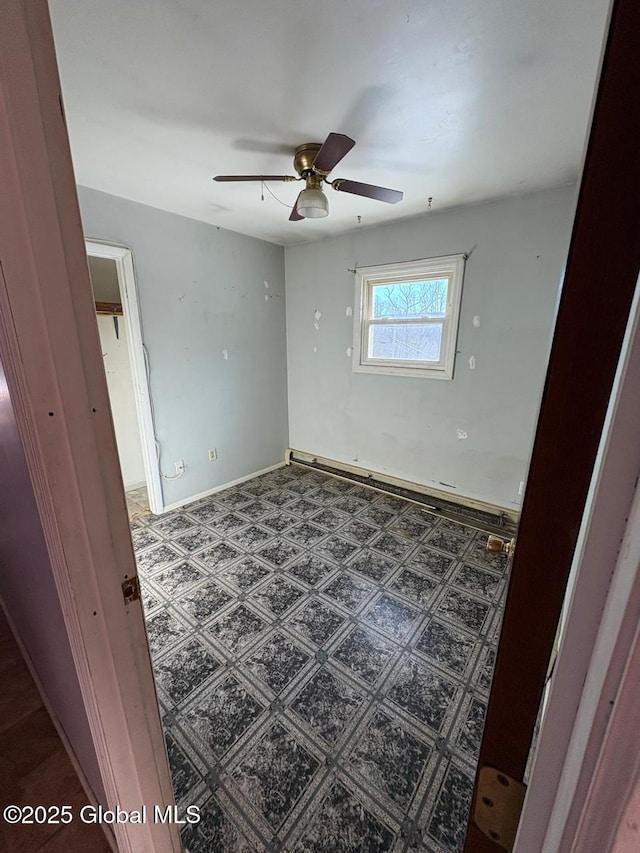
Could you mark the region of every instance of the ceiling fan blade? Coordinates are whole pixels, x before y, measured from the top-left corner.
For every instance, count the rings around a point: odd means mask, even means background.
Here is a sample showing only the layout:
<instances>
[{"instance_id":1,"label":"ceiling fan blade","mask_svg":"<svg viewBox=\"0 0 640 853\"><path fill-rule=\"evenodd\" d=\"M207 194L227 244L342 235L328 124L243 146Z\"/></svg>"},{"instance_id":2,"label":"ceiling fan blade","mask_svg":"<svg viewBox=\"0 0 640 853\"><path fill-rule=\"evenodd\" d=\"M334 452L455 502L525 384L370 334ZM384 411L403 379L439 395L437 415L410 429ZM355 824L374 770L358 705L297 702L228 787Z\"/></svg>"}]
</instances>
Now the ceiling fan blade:
<instances>
[{"instance_id":1,"label":"ceiling fan blade","mask_svg":"<svg viewBox=\"0 0 640 853\"><path fill-rule=\"evenodd\" d=\"M335 190L349 193L393 204L397 203L403 199L403 192L395 190L350 180L341 179L337 179L330 183Z\"/></svg>"},{"instance_id":2,"label":"ceiling fan blade","mask_svg":"<svg viewBox=\"0 0 640 853\"><path fill-rule=\"evenodd\" d=\"M301 193L300 193L296 199L296 201L291 211L289 218L290 221L299 221L305 218L298 213L297 207L298 203Z\"/></svg>"},{"instance_id":3,"label":"ceiling fan blade","mask_svg":"<svg viewBox=\"0 0 640 853\"><path fill-rule=\"evenodd\" d=\"M221 176L216 176L212 179L217 182L238 182L257 181L261 182L274 181L295 181L299 179L297 177L285 175L252 175L238 176L225 175Z\"/></svg>"},{"instance_id":4,"label":"ceiling fan blade","mask_svg":"<svg viewBox=\"0 0 640 853\"><path fill-rule=\"evenodd\" d=\"M330 133L317 154L313 162L313 167L319 171L326 173L330 172L356 144L354 140L344 134L334 133Z\"/></svg>"}]
</instances>

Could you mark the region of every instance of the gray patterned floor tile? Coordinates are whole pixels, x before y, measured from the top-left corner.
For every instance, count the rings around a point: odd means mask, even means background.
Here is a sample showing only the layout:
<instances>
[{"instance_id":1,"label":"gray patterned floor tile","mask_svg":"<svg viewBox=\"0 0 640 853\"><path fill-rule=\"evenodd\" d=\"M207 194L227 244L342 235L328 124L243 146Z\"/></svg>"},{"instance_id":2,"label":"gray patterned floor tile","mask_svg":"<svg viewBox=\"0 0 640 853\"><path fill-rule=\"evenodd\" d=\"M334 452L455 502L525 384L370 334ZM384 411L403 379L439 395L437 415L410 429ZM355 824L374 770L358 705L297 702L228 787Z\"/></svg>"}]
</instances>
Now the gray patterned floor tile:
<instances>
[{"instance_id":1,"label":"gray patterned floor tile","mask_svg":"<svg viewBox=\"0 0 640 853\"><path fill-rule=\"evenodd\" d=\"M452 626L433 618L415 644L415 649L433 661L461 675L467 670L476 645L474 637Z\"/></svg>"},{"instance_id":2,"label":"gray patterned floor tile","mask_svg":"<svg viewBox=\"0 0 640 853\"><path fill-rule=\"evenodd\" d=\"M217 569L237 559L242 555L242 551L226 542L222 541L203 551L198 554L198 559L204 563L209 568Z\"/></svg>"},{"instance_id":3,"label":"gray patterned floor tile","mask_svg":"<svg viewBox=\"0 0 640 853\"><path fill-rule=\"evenodd\" d=\"M411 557L409 561L409 566L425 572L435 577L442 578L447 575L454 564L453 556L443 554L427 546L418 549Z\"/></svg>"},{"instance_id":4,"label":"gray patterned floor tile","mask_svg":"<svg viewBox=\"0 0 640 853\"><path fill-rule=\"evenodd\" d=\"M439 589L438 581L407 568L392 580L389 586L390 589L412 599L419 604L425 605L433 598L433 594Z\"/></svg>"},{"instance_id":5,"label":"gray patterned floor tile","mask_svg":"<svg viewBox=\"0 0 640 853\"><path fill-rule=\"evenodd\" d=\"M181 595L178 600L179 605L185 609L195 620L202 624L211 618L215 613L232 600L232 596L227 592L219 587L215 582L211 581L201 586Z\"/></svg>"},{"instance_id":6,"label":"gray patterned floor tile","mask_svg":"<svg viewBox=\"0 0 640 853\"><path fill-rule=\"evenodd\" d=\"M282 539L277 539L270 544L258 550L256 554L260 559L276 568L281 568L290 563L301 553L299 548L289 543Z\"/></svg>"},{"instance_id":7,"label":"gray patterned floor tile","mask_svg":"<svg viewBox=\"0 0 640 853\"><path fill-rule=\"evenodd\" d=\"M330 743L336 742L352 720L354 714L361 706L364 698L361 693L322 666L292 701L291 707L311 728L321 735L324 740Z\"/></svg>"},{"instance_id":8,"label":"gray patterned floor tile","mask_svg":"<svg viewBox=\"0 0 640 853\"><path fill-rule=\"evenodd\" d=\"M279 828L313 778L320 765L319 761L279 723L275 723L263 736L232 773L232 779L249 804L261 813L273 830Z\"/></svg>"},{"instance_id":9,"label":"gray patterned floor tile","mask_svg":"<svg viewBox=\"0 0 640 853\"><path fill-rule=\"evenodd\" d=\"M196 639L192 639L188 644L177 649L169 655L156 662L154 669L156 678L168 695L178 704L216 672L221 663Z\"/></svg>"},{"instance_id":10,"label":"gray patterned floor tile","mask_svg":"<svg viewBox=\"0 0 640 853\"><path fill-rule=\"evenodd\" d=\"M148 641L152 657L154 659L187 635L188 631L184 625L176 619L174 615L168 611L163 610L149 616L146 621Z\"/></svg>"},{"instance_id":11,"label":"gray patterned floor tile","mask_svg":"<svg viewBox=\"0 0 640 853\"><path fill-rule=\"evenodd\" d=\"M368 683L373 684L398 649L393 643L371 632L365 631L360 628L354 628L333 653L332 657L350 669Z\"/></svg>"},{"instance_id":12,"label":"gray patterned floor tile","mask_svg":"<svg viewBox=\"0 0 640 853\"><path fill-rule=\"evenodd\" d=\"M386 577L396 568L398 564L387 557L381 555L367 549L363 549L362 551L355 555L348 565L351 570L358 572L373 580L380 582Z\"/></svg>"},{"instance_id":13,"label":"gray patterned floor tile","mask_svg":"<svg viewBox=\"0 0 640 853\"><path fill-rule=\"evenodd\" d=\"M245 592L257 584L271 573L269 569L252 557L247 557L219 572L218 577L227 583Z\"/></svg>"},{"instance_id":14,"label":"gray patterned floor tile","mask_svg":"<svg viewBox=\"0 0 640 853\"><path fill-rule=\"evenodd\" d=\"M150 515L131 526L176 798L183 805L196 801L202 808L202 823L182 828L182 837L190 853L459 853L469 808L473 762L477 760L507 581L505 558L485 553L484 533L397 498L296 464L278 469L158 518Z\"/></svg>"},{"instance_id":15,"label":"gray patterned floor tile","mask_svg":"<svg viewBox=\"0 0 640 853\"><path fill-rule=\"evenodd\" d=\"M183 844L188 853L261 853L258 849L244 838L238 826L222 808L219 801L212 795L201 809L199 822L185 827L181 833Z\"/></svg>"},{"instance_id":16,"label":"gray patterned floor tile","mask_svg":"<svg viewBox=\"0 0 640 853\"><path fill-rule=\"evenodd\" d=\"M152 572L171 563L182 559L182 554L175 549L165 544L148 549L136 554L136 561L139 570L143 571Z\"/></svg>"},{"instance_id":17,"label":"gray patterned floor tile","mask_svg":"<svg viewBox=\"0 0 640 853\"><path fill-rule=\"evenodd\" d=\"M359 549L357 545L337 535L332 535L320 542L315 549L316 553L323 557L332 560L340 565L344 565Z\"/></svg>"},{"instance_id":18,"label":"gray patterned floor tile","mask_svg":"<svg viewBox=\"0 0 640 853\"><path fill-rule=\"evenodd\" d=\"M451 581L454 585L480 597L492 600L496 594L501 581L501 575L495 572L474 566L464 564L454 574Z\"/></svg>"},{"instance_id":19,"label":"gray patterned floor tile","mask_svg":"<svg viewBox=\"0 0 640 853\"><path fill-rule=\"evenodd\" d=\"M451 589L439 603L439 612L453 621L476 633L480 633L485 626L490 609L490 605L455 589Z\"/></svg>"},{"instance_id":20,"label":"gray patterned floor tile","mask_svg":"<svg viewBox=\"0 0 640 853\"><path fill-rule=\"evenodd\" d=\"M303 581L311 586L315 586L321 582L326 576L336 569L324 560L320 559L313 555L309 555L305 554L294 561L288 568L288 573Z\"/></svg>"},{"instance_id":21,"label":"gray patterned floor tile","mask_svg":"<svg viewBox=\"0 0 640 853\"><path fill-rule=\"evenodd\" d=\"M268 585L262 587L254 595L252 599L277 616L281 616L297 601L304 595L304 592L283 578L278 576L273 579Z\"/></svg>"},{"instance_id":22,"label":"gray patterned floor tile","mask_svg":"<svg viewBox=\"0 0 640 853\"><path fill-rule=\"evenodd\" d=\"M386 853L391 849L395 836L394 832L369 811L365 809L360 801L341 783L337 782L332 788L316 814L314 819L306 828L302 837L293 849L293 853Z\"/></svg>"},{"instance_id":23,"label":"gray patterned floor tile","mask_svg":"<svg viewBox=\"0 0 640 853\"><path fill-rule=\"evenodd\" d=\"M238 653L261 631L268 625L262 618L242 604L241 604L221 618L209 625L208 630L211 636L224 646L232 653Z\"/></svg>"},{"instance_id":24,"label":"gray patterned floor tile","mask_svg":"<svg viewBox=\"0 0 640 853\"><path fill-rule=\"evenodd\" d=\"M344 622L345 618L318 600L311 600L302 610L298 610L290 619L289 623L293 628L316 644L320 646L327 642Z\"/></svg>"},{"instance_id":25,"label":"gray patterned floor tile","mask_svg":"<svg viewBox=\"0 0 640 853\"><path fill-rule=\"evenodd\" d=\"M424 723L436 732L441 731L449 710L457 692L455 685L442 676L431 670L422 667L409 660L402 668L393 686L388 692L387 697L420 721Z\"/></svg>"},{"instance_id":26,"label":"gray patterned floor tile","mask_svg":"<svg viewBox=\"0 0 640 853\"><path fill-rule=\"evenodd\" d=\"M413 628L419 615L418 611L389 595L385 594L364 611L363 618L366 622L391 635L397 639L406 639Z\"/></svg>"},{"instance_id":27,"label":"gray patterned floor tile","mask_svg":"<svg viewBox=\"0 0 640 853\"><path fill-rule=\"evenodd\" d=\"M194 584L204 580L205 576L201 570L186 561L166 568L156 574L154 580L171 596L179 595L184 590L188 588Z\"/></svg>"},{"instance_id":28,"label":"gray patterned floor tile","mask_svg":"<svg viewBox=\"0 0 640 853\"><path fill-rule=\"evenodd\" d=\"M253 652L245 662L247 669L263 682L276 694L280 693L295 677L305 665L309 659L309 655L297 646L288 638L278 633L271 637L259 648Z\"/></svg>"},{"instance_id":29,"label":"gray patterned floor tile","mask_svg":"<svg viewBox=\"0 0 640 853\"><path fill-rule=\"evenodd\" d=\"M217 538L210 530L205 527L198 527L178 535L180 536L173 537L172 542L179 547L188 553L193 553L213 543Z\"/></svg>"},{"instance_id":30,"label":"gray patterned floor tile","mask_svg":"<svg viewBox=\"0 0 640 853\"><path fill-rule=\"evenodd\" d=\"M474 781L460 769L453 765L449 765L432 815L428 825L428 834L453 853L459 853L463 846Z\"/></svg>"},{"instance_id":31,"label":"gray patterned floor tile","mask_svg":"<svg viewBox=\"0 0 640 853\"><path fill-rule=\"evenodd\" d=\"M234 676L230 675L222 683L216 683L215 688L205 694L201 694L183 713L184 720L212 750L220 757L239 739L263 711L263 707Z\"/></svg>"},{"instance_id":32,"label":"gray patterned floor tile","mask_svg":"<svg viewBox=\"0 0 640 853\"><path fill-rule=\"evenodd\" d=\"M376 587L372 583L357 575L345 572L341 572L336 578L322 588L322 592L327 595L340 604L350 610L357 610L362 603L375 591Z\"/></svg>"},{"instance_id":33,"label":"gray patterned floor tile","mask_svg":"<svg viewBox=\"0 0 640 853\"><path fill-rule=\"evenodd\" d=\"M327 531L315 524L308 522L302 522L290 528L287 533L287 538L299 545L303 547L310 547L320 539L327 535Z\"/></svg>"},{"instance_id":34,"label":"gray patterned floor tile","mask_svg":"<svg viewBox=\"0 0 640 853\"><path fill-rule=\"evenodd\" d=\"M172 782L176 803L186 798L201 779L200 773L176 740L171 732L167 731L165 735L165 740L169 762Z\"/></svg>"},{"instance_id":35,"label":"gray patterned floor tile","mask_svg":"<svg viewBox=\"0 0 640 853\"><path fill-rule=\"evenodd\" d=\"M255 524L251 524L231 534L228 541L233 546L242 550L255 550L269 541L273 536L273 532Z\"/></svg>"},{"instance_id":36,"label":"gray patterned floor tile","mask_svg":"<svg viewBox=\"0 0 640 853\"><path fill-rule=\"evenodd\" d=\"M384 713L380 711L374 715L357 741L349 757L349 764L366 779L403 807L408 806L422 776L431 753L430 746L416 737L403 726Z\"/></svg>"}]
</instances>

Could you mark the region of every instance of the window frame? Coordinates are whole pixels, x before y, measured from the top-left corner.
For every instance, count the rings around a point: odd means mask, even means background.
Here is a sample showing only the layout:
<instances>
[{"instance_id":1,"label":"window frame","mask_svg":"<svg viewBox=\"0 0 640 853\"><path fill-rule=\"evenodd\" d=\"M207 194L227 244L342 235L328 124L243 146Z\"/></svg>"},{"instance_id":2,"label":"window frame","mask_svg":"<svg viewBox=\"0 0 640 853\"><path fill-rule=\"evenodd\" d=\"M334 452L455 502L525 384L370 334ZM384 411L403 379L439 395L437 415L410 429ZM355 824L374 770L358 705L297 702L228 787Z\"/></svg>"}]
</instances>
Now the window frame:
<instances>
[{"instance_id":1,"label":"window frame","mask_svg":"<svg viewBox=\"0 0 640 853\"><path fill-rule=\"evenodd\" d=\"M423 378L449 380L453 379L466 254L454 254L419 260L355 268L355 280L354 343L352 357L352 368L353 372L408 376ZM448 279L446 311L444 317L411 318L404 320L376 320L371 316L373 286L437 279ZM416 324L442 324L441 358L438 362L414 361L394 359L375 359L368 356L370 329L376 325L389 325L393 323L405 325Z\"/></svg>"}]
</instances>

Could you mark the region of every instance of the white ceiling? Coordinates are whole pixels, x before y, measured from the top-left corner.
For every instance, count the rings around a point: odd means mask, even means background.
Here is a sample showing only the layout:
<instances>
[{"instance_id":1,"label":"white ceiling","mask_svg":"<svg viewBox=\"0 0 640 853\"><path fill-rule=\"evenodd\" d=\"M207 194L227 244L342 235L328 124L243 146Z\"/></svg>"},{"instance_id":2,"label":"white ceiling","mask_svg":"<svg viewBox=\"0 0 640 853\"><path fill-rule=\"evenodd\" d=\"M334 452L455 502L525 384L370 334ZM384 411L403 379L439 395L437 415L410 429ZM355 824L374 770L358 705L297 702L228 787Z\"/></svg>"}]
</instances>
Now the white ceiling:
<instances>
[{"instance_id":1,"label":"white ceiling","mask_svg":"<svg viewBox=\"0 0 640 853\"><path fill-rule=\"evenodd\" d=\"M361 216L362 226L425 212L430 195L436 209L557 185L577 178L609 6L606 0L290 0L50 0L51 10L77 183L285 245L352 230ZM301 142L322 141L330 130L351 135L358 143L331 175L404 190L404 201L394 206L327 190L331 211L327 219L288 222L288 211L267 193L261 202L259 184L215 184L214 174L293 174L292 151ZM292 206L301 185L276 183L269 187L280 200Z\"/></svg>"}]
</instances>

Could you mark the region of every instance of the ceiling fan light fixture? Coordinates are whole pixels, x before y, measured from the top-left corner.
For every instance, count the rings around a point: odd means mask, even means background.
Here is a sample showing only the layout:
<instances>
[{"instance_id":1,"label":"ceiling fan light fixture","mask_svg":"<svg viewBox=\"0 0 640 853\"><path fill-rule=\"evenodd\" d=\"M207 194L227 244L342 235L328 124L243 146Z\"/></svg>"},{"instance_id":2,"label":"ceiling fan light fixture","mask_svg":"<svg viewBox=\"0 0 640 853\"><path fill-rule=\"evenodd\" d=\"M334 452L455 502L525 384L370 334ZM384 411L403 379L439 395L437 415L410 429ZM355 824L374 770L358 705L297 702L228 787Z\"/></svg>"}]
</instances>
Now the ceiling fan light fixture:
<instances>
[{"instance_id":1,"label":"ceiling fan light fixture","mask_svg":"<svg viewBox=\"0 0 640 853\"><path fill-rule=\"evenodd\" d=\"M329 212L328 200L325 194L321 189L313 188L307 188L300 193L296 206L298 214L305 218L322 218L327 216Z\"/></svg>"}]
</instances>

